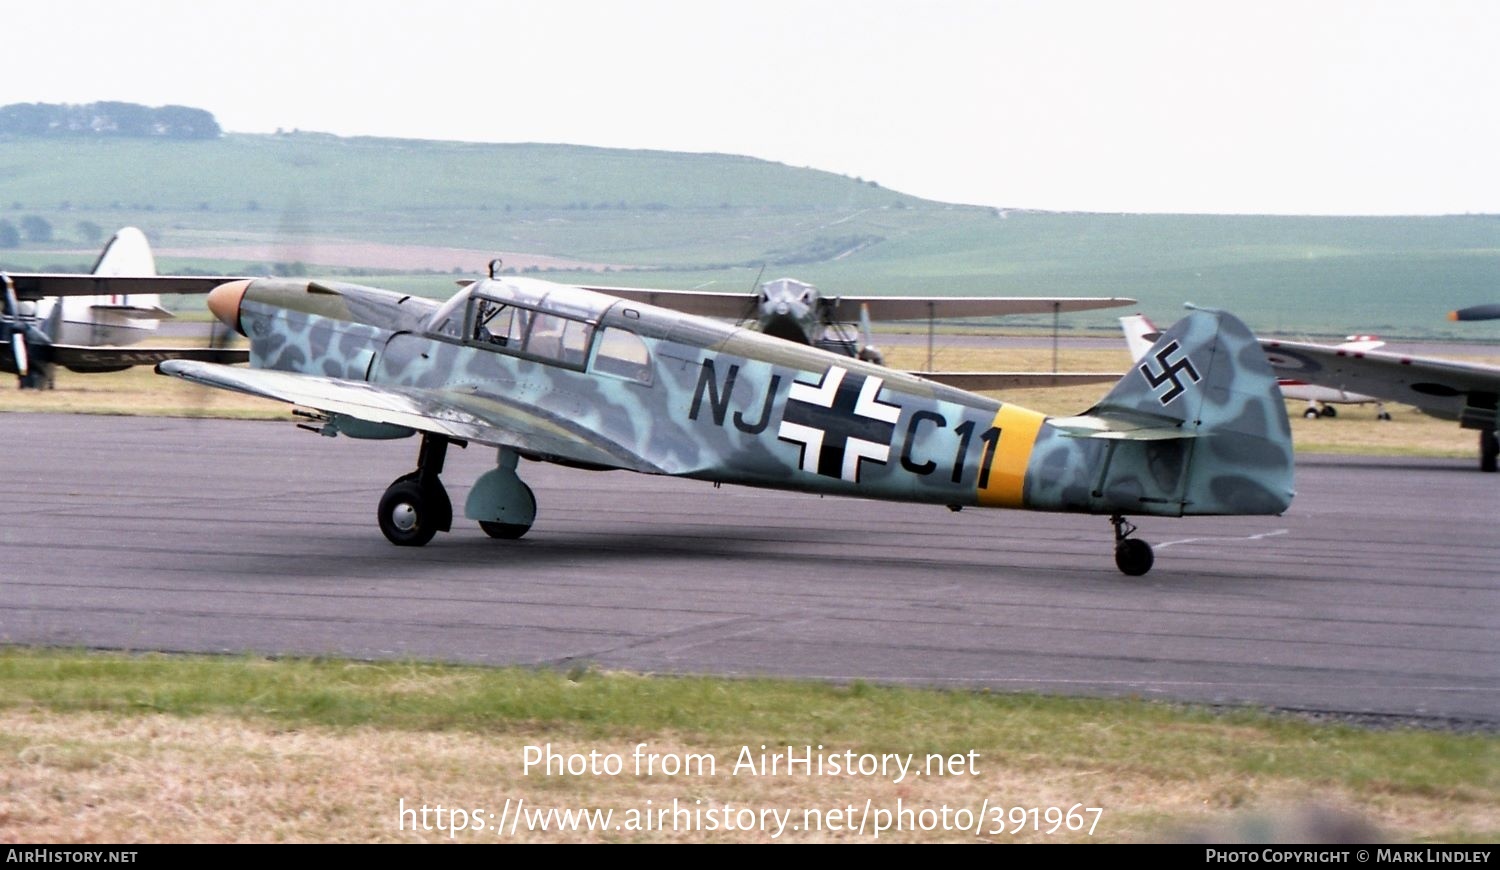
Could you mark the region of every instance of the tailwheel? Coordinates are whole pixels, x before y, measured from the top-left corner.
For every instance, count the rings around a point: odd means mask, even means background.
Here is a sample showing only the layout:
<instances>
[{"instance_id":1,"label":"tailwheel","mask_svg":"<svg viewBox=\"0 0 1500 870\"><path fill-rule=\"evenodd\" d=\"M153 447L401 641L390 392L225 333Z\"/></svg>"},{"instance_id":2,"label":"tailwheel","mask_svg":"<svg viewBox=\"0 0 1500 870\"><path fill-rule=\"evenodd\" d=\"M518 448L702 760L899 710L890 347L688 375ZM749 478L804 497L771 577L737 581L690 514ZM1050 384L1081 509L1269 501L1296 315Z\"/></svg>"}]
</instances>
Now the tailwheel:
<instances>
[{"instance_id":1,"label":"tailwheel","mask_svg":"<svg viewBox=\"0 0 1500 870\"><path fill-rule=\"evenodd\" d=\"M1137 529L1121 515L1111 516L1111 522L1114 527L1116 540L1115 555L1116 564L1120 571L1129 576L1141 576L1149 572L1154 563L1154 553L1148 542L1130 537Z\"/></svg>"}]
</instances>

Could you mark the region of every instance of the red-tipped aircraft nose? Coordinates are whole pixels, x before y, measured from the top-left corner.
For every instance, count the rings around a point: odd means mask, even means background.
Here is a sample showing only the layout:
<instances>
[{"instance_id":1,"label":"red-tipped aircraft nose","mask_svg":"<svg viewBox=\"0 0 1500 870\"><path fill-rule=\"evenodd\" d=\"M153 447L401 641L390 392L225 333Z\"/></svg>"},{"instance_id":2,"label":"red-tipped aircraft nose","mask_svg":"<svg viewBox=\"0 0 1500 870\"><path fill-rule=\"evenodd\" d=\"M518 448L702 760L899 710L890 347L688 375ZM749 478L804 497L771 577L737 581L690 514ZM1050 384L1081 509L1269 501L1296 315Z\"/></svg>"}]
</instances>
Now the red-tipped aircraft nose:
<instances>
[{"instance_id":1,"label":"red-tipped aircraft nose","mask_svg":"<svg viewBox=\"0 0 1500 870\"><path fill-rule=\"evenodd\" d=\"M238 280L221 284L210 291L207 297L207 305L211 312L222 322L241 334L245 334L239 324L239 312L241 301L251 280Z\"/></svg>"}]
</instances>

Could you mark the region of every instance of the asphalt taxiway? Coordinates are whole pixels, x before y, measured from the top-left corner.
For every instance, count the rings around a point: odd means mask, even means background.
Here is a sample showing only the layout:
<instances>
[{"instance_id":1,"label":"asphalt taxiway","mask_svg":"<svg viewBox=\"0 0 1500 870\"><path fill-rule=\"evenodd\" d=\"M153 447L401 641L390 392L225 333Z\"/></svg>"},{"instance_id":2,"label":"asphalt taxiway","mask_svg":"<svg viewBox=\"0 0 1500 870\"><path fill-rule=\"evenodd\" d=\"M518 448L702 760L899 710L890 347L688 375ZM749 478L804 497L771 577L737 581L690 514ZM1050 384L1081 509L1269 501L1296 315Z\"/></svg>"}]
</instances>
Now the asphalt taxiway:
<instances>
[{"instance_id":1,"label":"asphalt taxiway","mask_svg":"<svg viewBox=\"0 0 1500 870\"><path fill-rule=\"evenodd\" d=\"M6 483L0 505L0 643L142 650L308 654L553 666L591 665L661 673L786 676L1184 700L1497 725L1500 720L1500 475L1477 473L1474 460L1300 457L1295 504L1283 517L1140 520L1140 536L1156 545L1157 565L1145 578L1126 578L1114 569L1107 518L923 506L828 498L613 472L587 472L523 462L520 470L539 498L538 523L521 542L492 541L466 520L422 549L393 548L375 527L375 505L386 484L415 465L415 441L363 442L322 438L281 423L0 413ZM450 450L445 478L456 506L493 459L492 449Z\"/></svg>"}]
</instances>

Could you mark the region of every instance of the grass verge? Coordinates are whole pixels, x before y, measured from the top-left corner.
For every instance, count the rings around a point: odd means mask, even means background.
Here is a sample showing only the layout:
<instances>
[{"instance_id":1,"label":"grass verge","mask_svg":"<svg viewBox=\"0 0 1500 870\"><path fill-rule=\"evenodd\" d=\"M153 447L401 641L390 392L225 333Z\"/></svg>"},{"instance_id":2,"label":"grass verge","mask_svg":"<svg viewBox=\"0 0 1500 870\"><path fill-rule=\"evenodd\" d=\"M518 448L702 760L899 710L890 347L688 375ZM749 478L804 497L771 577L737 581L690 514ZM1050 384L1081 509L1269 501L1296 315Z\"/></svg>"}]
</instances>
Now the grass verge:
<instances>
[{"instance_id":1,"label":"grass verge","mask_svg":"<svg viewBox=\"0 0 1500 870\"><path fill-rule=\"evenodd\" d=\"M569 672L393 663L9 650L0 651L0 838L21 841L356 841L383 840L870 841L874 833L843 830L859 813L830 827L828 810L872 808L894 824L902 808L912 812L905 830L882 831L880 840L973 841L976 833L942 829L940 807L990 819L979 838L1002 841L1107 841L1266 836L1265 819L1288 826L1269 835L1306 842L1329 834L1305 825L1334 822L1397 841L1490 842L1500 835L1497 736L1408 729L1373 730L1246 711L1221 712L1179 705L787 681L652 677L577 668ZM421 817L401 818L401 807L460 808L494 828L508 799L537 808L612 810L612 828L590 831L411 830ZM965 759L942 775L775 773L734 765L788 748L824 757L911 755L919 769L930 756ZM1095 830L1046 832L1045 808L1101 807ZM584 768L619 758L621 773L548 773L525 760L550 751ZM628 814L675 806L682 814L651 830L631 830ZM740 810L759 813L749 830L702 830L710 817L749 819ZM1012 833L1013 807L1041 809L1042 832L1027 817ZM638 776L634 762L640 744L643 759L655 755L655 772ZM792 813L780 834L769 809ZM995 833L997 807L1008 831Z\"/></svg>"}]
</instances>

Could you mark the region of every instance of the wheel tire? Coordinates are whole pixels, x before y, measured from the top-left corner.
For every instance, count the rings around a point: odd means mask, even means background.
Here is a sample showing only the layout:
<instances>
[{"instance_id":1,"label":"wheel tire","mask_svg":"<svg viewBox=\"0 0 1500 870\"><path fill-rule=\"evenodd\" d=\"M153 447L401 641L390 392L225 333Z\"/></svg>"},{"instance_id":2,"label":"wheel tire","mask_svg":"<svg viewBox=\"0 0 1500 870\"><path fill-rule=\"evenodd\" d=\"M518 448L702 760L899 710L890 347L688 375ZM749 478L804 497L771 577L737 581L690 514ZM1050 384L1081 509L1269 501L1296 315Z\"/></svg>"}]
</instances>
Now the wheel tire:
<instances>
[{"instance_id":1,"label":"wheel tire","mask_svg":"<svg viewBox=\"0 0 1500 870\"><path fill-rule=\"evenodd\" d=\"M396 480L381 497L378 509L378 520L381 531L392 544L399 546L423 546L432 539L441 526L441 516L446 494L429 488L424 489L415 478L408 477Z\"/></svg>"},{"instance_id":2,"label":"wheel tire","mask_svg":"<svg viewBox=\"0 0 1500 870\"><path fill-rule=\"evenodd\" d=\"M1131 538L1122 541L1116 546L1115 557L1117 566L1121 572L1129 576L1141 576L1149 572L1154 563L1154 554L1150 545L1146 541Z\"/></svg>"},{"instance_id":3,"label":"wheel tire","mask_svg":"<svg viewBox=\"0 0 1500 870\"><path fill-rule=\"evenodd\" d=\"M1393 419L1391 414L1387 411L1382 411L1377 414L1377 421L1390 421Z\"/></svg>"},{"instance_id":4,"label":"wheel tire","mask_svg":"<svg viewBox=\"0 0 1500 870\"><path fill-rule=\"evenodd\" d=\"M1323 415L1314 407L1308 407L1303 413L1304 418L1309 419L1316 419Z\"/></svg>"},{"instance_id":5,"label":"wheel tire","mask_svg":"<svg viewBox=\"0 0 1500 870\"><path fill-rule=\"evenodd\" d=\"M1325 405L1321 412L1321 416L1329 418L1333 418L1337 417L1337 409L1331 405Z\"/></svg>"},{"instance_id":6,"label":"wheel tire","mask_svg":"<svg viewBox=\"0 0 1500 870\"><path fill-rule=\"evenodd\" d=\"M1500 457L1500 430L1490 429L1481 429L1480 434L1480 467L1482 472L1496 472L1499 464L1496 459Z\"/></svg>"},{"instance_id":7,"label":"wheel tire","mask_svg":"<svg viewBox=\"0 0 1500 870\"><path fill-rule=\"evenodd\" d=\"M522 538L532 526L526 525L492 522L480 520L477 525L491 538L512 540Z\"/></svg>"}]
</instances>

